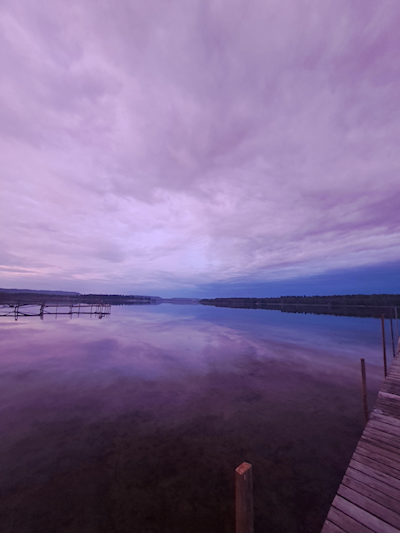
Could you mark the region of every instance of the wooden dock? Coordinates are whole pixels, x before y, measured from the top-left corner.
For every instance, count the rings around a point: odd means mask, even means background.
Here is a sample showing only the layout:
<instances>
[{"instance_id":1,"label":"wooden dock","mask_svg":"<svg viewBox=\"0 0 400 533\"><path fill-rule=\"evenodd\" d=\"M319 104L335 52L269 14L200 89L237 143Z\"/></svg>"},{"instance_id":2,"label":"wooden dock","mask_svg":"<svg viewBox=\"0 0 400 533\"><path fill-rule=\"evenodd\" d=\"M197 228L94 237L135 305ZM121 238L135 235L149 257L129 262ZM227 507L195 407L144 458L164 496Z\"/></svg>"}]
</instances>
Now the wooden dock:
<instances>
[{"instance_id":1,"label":"wooden dock","mask_svg":"<svg viewBox=\"0 0 400 533\"><path fill-rule=\"evenodd\" d=\"M334 499L321 533L391 533L400 532L400 352L398 347L396 356L386 377L373 410Z\"/></svg>"},{"instance_id":2,"label":"wooden dock","mask_svg":"<svg viewBox=\"0 0 400 533\"><path fill-rule=\"evenodd\" d=\"M73 315L77 316L84 315L96 316L98 318L102 318L111 314L111 304L99 302L91 304L81 303L70 303L62 302L60 303L32 303L0 304L0 317L12 317L16 320L21 317L39 317L43 320L44 316L49 315L53 315L56 317L59 315L68 315L72 318Z\"/></svg>"}]
</instances>

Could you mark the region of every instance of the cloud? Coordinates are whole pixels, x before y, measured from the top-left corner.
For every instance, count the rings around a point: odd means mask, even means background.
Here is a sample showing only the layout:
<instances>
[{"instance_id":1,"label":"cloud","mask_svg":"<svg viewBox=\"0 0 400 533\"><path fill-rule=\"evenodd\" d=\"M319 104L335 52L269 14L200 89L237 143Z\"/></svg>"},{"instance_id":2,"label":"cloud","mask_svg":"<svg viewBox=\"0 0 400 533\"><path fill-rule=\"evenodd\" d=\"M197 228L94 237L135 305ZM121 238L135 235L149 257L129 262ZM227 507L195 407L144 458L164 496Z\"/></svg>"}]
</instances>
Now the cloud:
<instances>
[{"instance_id":1,"label":"cloud","mask_svg":"<svg viewBox=\"0 0 400 533\"><path fill-rule=\"evenodd\" d=\"M245 277L259 281L400 260L399 210L400 76L398 60L400 8L395 1L372 2L262 1L165 2L91 1L53 2L47 6L16 0L3 2L0 11L0 59L3 76L0 91L1 208L2 250L16 267L2 283L12 285L22 274L16 269L28 268L30 283L65 284L68 279L80 291L84 282L104 287L171 286L233 281Z\"/></svg>"}]
</instances>

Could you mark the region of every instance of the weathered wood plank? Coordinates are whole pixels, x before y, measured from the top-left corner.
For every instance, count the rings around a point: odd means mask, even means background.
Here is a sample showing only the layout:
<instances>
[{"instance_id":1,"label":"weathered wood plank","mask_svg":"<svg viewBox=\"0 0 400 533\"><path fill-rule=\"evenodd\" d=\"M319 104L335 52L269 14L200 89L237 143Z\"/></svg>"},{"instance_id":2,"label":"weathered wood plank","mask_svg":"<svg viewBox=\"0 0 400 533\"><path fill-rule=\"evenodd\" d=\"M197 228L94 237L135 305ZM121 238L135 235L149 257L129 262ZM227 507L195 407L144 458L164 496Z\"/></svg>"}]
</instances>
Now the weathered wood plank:
<instances>
[{"instance_id":1,"label":"weathered wood plank","mask_svg":"<svg viewBox=\"0 0 400 533\"><path fill-rule=\"evenodd\" d=\"M345 530L344 530L328 520L326 520L323 529L321 533L345 533Z\"/></svg>"},{"instance_id":2,"label":"weathered wood plank","mask_svg":"<svg viewBox=\"0 0 400 533\"><path fill-rule=\"evenodd\" d=\"M371 420L371 423L368 425L369 429L373 429L396 436L396 437L400 437L400 428L392 424L389 424L382 421L375 420Z\"/></svg>"},{"instance_id":3,"label":"weathered wood plank","mask_svg":"<svg viewBox=\"0 0 400 533\"><path fill-rule=\"evenodd\" d=\"M380 410L381 410L383 415L386 416L399 420L400 418L399 408L397 406L395 407L385 404L381 403L379 404Z\"/></svg>"},{"instance_id":4,"label":"weathered wood plank","mask_svg":"<svg viewBox=\"0 0 400 533\"><path fill-rule=\"evenodd\" d=\"M361 524L371 529L376 533L399 533L399 529L384 521L365 510L359 507L353 503L338 495L337 495L334 500L332 505Z\"/></svg>"},{"instance_id":5,"label":"weathered wood plank","mask_svg":"<svg viewBox=\"0 0 400 533\"><path fill-rule=\"evenodd\" d=\"M397 401L399 401L400 400L399 396L389 393L380 391L378 394L378 398L382 398L391 399Z\"/></svg>"},{"instance_id":6,"label":"weathered wood plank","mask_svg":"<svg viewBox=\"0 0 400 533\"><path fill-rule=\"evenodd\" d=\"M381 391L378 395L377 404L378 406L382 405L386 405L395 409L399 408L398 407L398 397L390 393L382 392Z\"/></svg>"},{"instance_id":7,"label":"weathered wood plank","mask_svg":"<svg viewBox=\"0 0 400 533\"><path fill-rule=\"evenodd\" d=\"M357 453L363 453L362 450L364 450L367 452L381 456L391 460L399 462L400 458L400 452L396 453L392 451L389 451L378 446L374 443L365 442L365 440L360 440L357 447Z\"/></svg>"},{"instance_id":8,"label":"weathered wood plank","mask_svg":"<svg viewBox=\"0 0 400 533\"><path fill-rule=\"evenodd\" d=\"M395 436L388 433L385 433L381 431L378 431L373 428L367 427L364 431L362 437L367 436L369 436L376 439L377 440L390 446L395 450L399 449L398 448L398 444L399 438Z\"/></svg>"},{"instance_id":9,"label":"weathered wood plank","mask_svg":"<svg viewBox=\"0 0 400 533\"><path fill-rule=\"evenodd\" d=\"M399 514L384 506L364 495L354 490L343 484L341 484L337 494L355 505L394 527L398 529L400 528L400 518Z\"/></svg>"},{"instance_id":10,"label":"weathered wood plank","mask_svg":"<svg viewBox=\"0 0 400 533\"><path fill-rule=\"evenodd\" d=\"M398 477L400 481L400 470L394 470L390 467L383 464L379 462L362 455L355 452L352 457L352 461L356 461L372 468L381 472L385 473L390 476Z\"/></svg>"},{"instance_id":11,"label":"weathered wood plank","mask_svg":"<svg viewBox=\"0 0 400 533\"><path fill-rule=\"evenodd\" d=\"M360 440L360 443L369 443L375 446L381 450L386 450L391 453L397 454L399 450L400 449L396 447L387 443L388 442L382 442L373 436L372 436L368 434L363 434Z\"/></svg>"},{"instance_id":12,"label":"weathered wood plank","mask_svg":"<svg viewBox=\"0 0 400 533\"><path fill-rule=\"evenodd\" d=\"M365 449L357 446L357 452L358 456L362 456L366 458L374 461L377 463L381 463L384 467L388 467L389 469L393 469L393 475L397 474L400 478L400 470L398 470L398 462L392 460L386 457L376 454Z\"/></svg>"},{"instance_id":13,"label":"weathered wood plank","mask_svg":"<svg viewBox=\"0 0 400 533\"><path fill-rule=\"evenodd\" d=\"M389 416L378 413L376 411L372 411L370 415L371 420L384 421L385 423L395 425L395 426L400 428L400 420Z\"/></svg>"},{"instance_id":14,"label":"weathered wood plank","mask_svg":"<svg viewBox=\"0 0 400 533\"><path fill-rule=\"evenodd\" d=\"M354 469L364 473L374 479L380 480L385 483L398 490L400 490L400 479L389 474L382 472L380 469L376 470L376 469L361 463L352 459L350 463L350 467Z\"/></svg>"},{"instance_id":15,"label":"weathered wood plank","mask_svg":"<svg viewBox=\"0 0 400 533\"><path fill-rule=\"evenodd\" d=\"M372 530L355 520L351 517L344 513L340 510L332 506L329 512L327 520L331 521L333 523L346 532L357 533L374 533ZM324 529L321 532L326 533Z\"/></svg>"},{"instance_id":16,"label":"weathered wood plank","mask_svg":"<svg viewBox=\"0 0 400 533\"><path fill-rule=\"evenodd\" d=\"M381 492L371 485L367 485L358 481L347 475L345 475L342 481L342 485L351 489L375 502L388 509L396 512L399 519L400 515L400 502L397 498L393 498ZM342 493L341 495L345 497Z\"/></svg>"},{"instance_id":17,"label":"weathered wood plank","mask_svg":"<svg viewBox=\"0 0 400 533\"><path fill-rule=\"evenodd\" d=\"M389 408L398 409L398 401L394 398L397 398L395 396L389 393L381 393L377 400L376 407L377 405L379 409L381 405L382 406L386 406Z\"/></svg>"},{"instance_id":18,"label":"weathered wood plank","mask_svg":"<svg viewBox=\"0 0 400 533\"><path fill-rule=\"evenodd\" d=\"M382 412L383 415L391 417L391 418L400 419L400 415L399 410L397 406L394 406L394 407L386 402L383 401L378 404L379 408Z\"/></svg>"},{"instance_id":19,"label":"weathered wood plank","mask_svg":"<svg viewBox=\"0 0 400 533\"><path fill-rule=\"evenodd\" d=\"M397 412L399 412L395 410L398 409L398 405L397 401L393 399L393 395L392 393L391 397L387 396L381 396L377 399L375 408L381 409L383 408L394 409L396 413ZM384 394L388 394L390 393L386 393Z\"/></svg>"},{"instance_id":20,"label":"weathered wood plank","mask_svg":"<svg viewBox=\"0 0 400 533\"><path fill-rule=\"evenodd\" d=\"M400 394L400 386L397 380L398 379L390 378L392 379L387 379L383 385L382 384L381 390L382 392L386 392L399 396Z\"/></svg>"},{"instance_id":21,"label":"weathered wood plank","mask_svg":"<svg viewBox=\"0 0 400 533\"><path fill-rule=\"evenodd\" d=\"M394 499L400 501L400 490L397 489L386 483L360 471L349 467L346 472L345 477L350 478L366 485L377 491Z\"/></svg>"}]
</instances>

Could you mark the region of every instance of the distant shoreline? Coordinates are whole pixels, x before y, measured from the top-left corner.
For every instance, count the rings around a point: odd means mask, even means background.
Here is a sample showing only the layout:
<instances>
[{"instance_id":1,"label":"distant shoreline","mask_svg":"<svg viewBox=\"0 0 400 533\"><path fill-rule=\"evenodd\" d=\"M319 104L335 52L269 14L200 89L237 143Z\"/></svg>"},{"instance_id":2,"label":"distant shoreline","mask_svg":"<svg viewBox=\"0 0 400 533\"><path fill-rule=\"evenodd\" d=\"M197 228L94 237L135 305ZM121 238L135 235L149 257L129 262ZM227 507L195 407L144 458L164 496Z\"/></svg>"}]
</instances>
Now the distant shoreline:
<instances>
[{"instance_id":1,"label":"distant shoreline","mask_svg":"<svg viewBox=\"0 0 400 533\"><path fill-rule=\"evenodd\" d=\"M288 313L319 314L342 316L365 317L379 318L383 314L388 318L393 318L397 315L395 309L400 307L400 294L394 294L309 296L288 296L265 298L242 298L238 297L206 299L188 298L162 298L157 296L135 295L100 294L81 294L76 292L56 291L42 291L14 289L0 289L0 304L7 305L12 305L52 303L75 303L123 305L158 305L164 303L184 305L205 305L217 307L223 307L247 309L260 309L277 310Z\"/></svg>"},{"instance_id":2,"label":"distant shoreline","mask_svg":"<svg viewBox=\"0 0 400 533\"><path fill-rule=\"evenodd\" d=\"M200 300L200 304L222 307L249 309L261 309L278 310L282 312L310 314L319 314L340 316L367 317L379 318L383 314L387 318L393 318L397 315L395 309L400 306L400 295L394 294L375 294L373 295L344 295L322 296L287 296L276 298L226 298L204 299Z\"/></svg>"}]
</instances>

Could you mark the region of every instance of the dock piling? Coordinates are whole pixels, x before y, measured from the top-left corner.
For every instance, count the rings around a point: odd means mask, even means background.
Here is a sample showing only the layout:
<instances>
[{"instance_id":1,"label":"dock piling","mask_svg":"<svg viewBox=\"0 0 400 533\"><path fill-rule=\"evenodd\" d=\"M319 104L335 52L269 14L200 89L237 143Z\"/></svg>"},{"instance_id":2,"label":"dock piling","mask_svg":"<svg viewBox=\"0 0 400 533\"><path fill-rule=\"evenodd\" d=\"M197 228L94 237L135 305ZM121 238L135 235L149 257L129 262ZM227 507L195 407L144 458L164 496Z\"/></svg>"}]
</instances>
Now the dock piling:
<instances>
[{"instance_id":1,"label":"dock piling","mask_svg":"<svg viewBox=\"0 0 400 533\"><path fill-rule=\"evenodd\" d=\"M369 416L368 415L368 410L367 393L366 380L365 359L361 358L361 366L362 384L363 406L364 410L364 414L365 424L367 424Z\"/></svg>"},{"instance_id":2,"label":"dock piling","mask_svg":"<svg viewBox=\"0 0 400 533\"><path fill-rule=\"evenodd\" d=\"M393 322L392 318L391 316L390 321L391 337L392 349L393 355L393 359L395 356L395 348L394 339Z\"/></svg>"},{"instance_id":3,"label":"dock piling","mask_svg":"<svg viewBox=\"0 0 400 533\"><path fill-rule=\"evenodd\" d=\"M253 490L252 465L248 463L244 462L235 469L235 486L236 520L236 533L254 533L253 499Z\"/></svg>"},{"instance_id":4,"label":"dock piling","mask_svg":"<svg viewBox=\"0 0 400 533\"><path fill-rule=\"evenodd\" d=\"M383 313L381 316L382 333L383 351L384 372L384 374L385 378L387 375L387 369L386 350L385 333L385 329L384 320L385 318Z\"/></svg>"}]
</instances>

